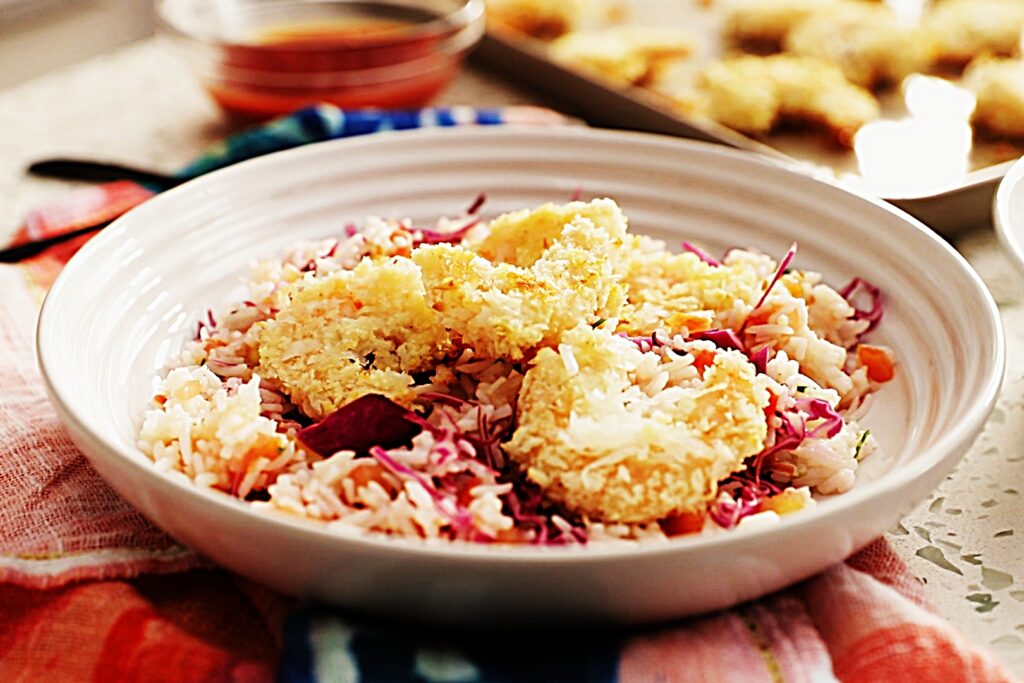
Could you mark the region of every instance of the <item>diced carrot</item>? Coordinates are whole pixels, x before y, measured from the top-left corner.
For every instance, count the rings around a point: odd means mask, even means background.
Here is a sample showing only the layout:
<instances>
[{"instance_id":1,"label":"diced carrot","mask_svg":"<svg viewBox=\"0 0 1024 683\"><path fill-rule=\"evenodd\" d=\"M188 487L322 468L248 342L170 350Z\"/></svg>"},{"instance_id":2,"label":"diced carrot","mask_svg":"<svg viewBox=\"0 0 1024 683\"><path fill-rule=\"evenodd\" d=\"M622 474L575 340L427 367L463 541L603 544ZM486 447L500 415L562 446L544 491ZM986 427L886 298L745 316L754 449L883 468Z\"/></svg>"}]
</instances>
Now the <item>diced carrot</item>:
<instances>
[{"instance_id":1,"label":"diced carrot","mask_svg":"<svg viewBox=\"0 0 1024 683\"><path fill-rule=\"evenodd\" d=\"M866 368L869 379L880 383L892 380L894 376L894 363L888 350L882 347L865 344L860 344L857 348L857 357L861 364Z\"/></svg>"},{"instance_id":2,"label":"diced carrot","mask_svg":"<svg viewBox=\"0 0 1024 683\"><path fill-rule=\"evenodd\" d=\"M471 493L472 489L480 484L484 481L475 475L469 475L467 476L460 476L457 485L457 500L460 505L467 506L473 501L473 497Z\"/></svg>"},{"instance_id":3,"label":"diced carrot","mask_svg":"<svg viewBox=\"0 0 1024 683\"><path fill-rule=\"evenodd\" d=\"M744 324L744 328L767 323L771 317L772 313L771 311L763 310L749 315Z\"/></svg>"},{"instance_id":4,"label":"diced carrot","mask_svg":"<svg viewBox=\"0 0 1024 683\"><path fill-rule=\"evenodd\" d=\"M676 536L699 532L703 529L706 515L704 512L686 512L667 517L659 521L659 524L666 535L671 537Z\"/></svg>"},{"instance_id":5,"label":"diced carrot","mask_svg":"<svg viewBox=\"0 0 1024 683\"><path fill-rule=\"evenodd\" d=\"M769 400L765 408L765 415L767 419L769 419L774 416L778 406L779 398L774 392L769 389L768 388Z\"/></svg>"},{"instance_id":6,"label":"diced carrot","mask_svg":"<svg viewBox=\"0 0 1024 683\"><path fill-rule=\"evenodd\" d=\"M514 527L507 530L499 530L495 536L495 540L499 542L515 544L524 543L526 539L522 531Z\"/></svg>"},{"instance_id":7,"label":"diced carrot","mask_svg":"<svg viewBox=\"0 0 1024 683\"><path fill-rule=\"evenodd\" d=\"M702 316L689 313L676 313L669 316L666 321L670 329L677 331L685 327L689 335L710 330L712 321L706 316Z\"/></svg>"},{"instance_id":8,"label":"diced carrot","mask_svg":"<svg viewBox=\"0 0 1024 683\"><path fill-rule=\"evenodd\" d=\"M262 457L273 461L280 453L278 442L271 437L261 436L254 445L239 458L231 462L228 467L230 492L234 495L238 495L240 486L251 466Z\"/></svg>"},{"instance_id":9,"label":"diced carrot","mask_svg":"<svg viewBox=\"0 0 1024 683\"><path fill-rule=\"evenodd\" d=\"M264 457L270 460L274 459L281 453L278 441L272 437L268 436L262 436L249 450L246 454L246 458L253 460Z\"/></svg>"},{"instance_id":10,"label":"diced carrot","mask_svg":"<svg viewBox=\"0 0 1024 683\"><path fill-rule=\"evenodd\" d=\"M700 349L691 352L694 357L694 361L693 365L702 376L705 369L714 362L715 352L710 350Z\"/></svg>"},{"instance_id":11,"label":"diced carrot","mask_svg":"<svg viewBox=\"0 0 1024 683\"><path fill-rule=\"evenodd\" d=\"M359 466L353 469L349 474L349 478L353 481L356 490L366 487L371 482L376 482L390 493L394 493L394 486L390 483L386 477L386 470L377 461L369 459L364 459Z\"/></svg>"}]
</instances>

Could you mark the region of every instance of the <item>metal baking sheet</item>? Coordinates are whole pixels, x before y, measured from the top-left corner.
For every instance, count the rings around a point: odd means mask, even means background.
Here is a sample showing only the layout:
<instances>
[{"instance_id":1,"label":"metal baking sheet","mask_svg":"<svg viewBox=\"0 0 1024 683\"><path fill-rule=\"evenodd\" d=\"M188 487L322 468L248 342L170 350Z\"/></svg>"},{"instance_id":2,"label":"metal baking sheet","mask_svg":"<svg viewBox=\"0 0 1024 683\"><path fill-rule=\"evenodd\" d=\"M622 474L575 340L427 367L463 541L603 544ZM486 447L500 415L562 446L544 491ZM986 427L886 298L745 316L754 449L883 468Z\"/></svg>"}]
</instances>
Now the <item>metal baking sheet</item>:
<instances>
[{"instance_id":1,"label":"metal baking sheet","mask_svg":"<svg viewBox=\"0 0 1024 683\"><path fill-rule=\"evenodd\" d=\"M660 96L638 87L621 88L599 78L572 69L549 59L543 42L492 29L474 55L477 61L517 82L533 87L592 125L646 131L720 143L764 155L814 175L881 197L914 215L940 233L951 235L989 223L994 190L1014 159L1024 151L1014 144L973 139L965 114L958 120L947 113L959 105L965 94L947 81L931 76L912 76L913 81L879 95L883 117L861 129L856 152L838 147L814 131L785 131L757 140L711 122L688 117ZM675 25L691 34L698 44L695 56L681 63L681 75L722 53L720 39L721 10L697 0L633 0L627 10L629 25ZM921 11L924 0L899 0L899 11Z\"/></svg>"}]
</instances>

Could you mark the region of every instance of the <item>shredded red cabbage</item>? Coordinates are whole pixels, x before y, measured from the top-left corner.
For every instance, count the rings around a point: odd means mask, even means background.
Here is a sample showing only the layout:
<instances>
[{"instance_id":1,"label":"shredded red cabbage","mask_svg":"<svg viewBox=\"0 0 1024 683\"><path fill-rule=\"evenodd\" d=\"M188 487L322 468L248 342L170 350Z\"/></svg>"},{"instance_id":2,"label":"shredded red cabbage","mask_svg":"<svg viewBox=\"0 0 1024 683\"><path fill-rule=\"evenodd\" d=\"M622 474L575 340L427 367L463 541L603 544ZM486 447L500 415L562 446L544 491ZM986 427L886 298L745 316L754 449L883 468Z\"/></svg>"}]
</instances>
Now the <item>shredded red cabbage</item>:
<instances>
[{"instance_id":1,"label":"shredded red cabbage","mask_svg":"<svg viewBox=\"0 0 1024 683\"><path fill-rule=\"evenodd\" d=\"M878 287L860 277L856 277L838 292L854 309L854 318L858 320L865 320L870 323L861 336L870 332L881 322L884 312L881 292ZM867 296L870 301L870 307L866 309L859 308L854 301L862 294Z\"/></svg>"},{"instance_id":2,"label":"shredded red cabbage","mask_svg":"<svg viewBox=\"0 0 1024 683\"><path fill-rule=\"evenodd\" d=\"M455 244L459 243L472 228L479 224L480 219L474 216L458 229L451 231L440 231L432 229L416 229L421 235L416 244L435 244L446 243Z\"/></svg>"},{"instance_id":3,"label":"shredded red cabbage","mask_svg":"<svg viewBox=\"0 0 1024 683\"><path fill-rule=\"evenodd\" d=\"M421 236L416 240L416 244L433 244L448 243L455 244L460 243L467 233L481 222L477 214L486 201L486 193L480 193L466 211L465 215L468 219L465 224L455 230L447 231L425 228L416 228L415 231Z\"/></svg>"},{"instance_id":4,"label":"shredded red cabbage","mask_svg":"<svg viewBox=\"0 0 1024 683\"><path fill-rule=\"evenodd\" d=\"M761 466L764 460L778 452L795 450L802 444L806 437L806 427L804 418L798 414L779 414L782 423L775 433L775 441L773 445L765 449L755 457L755 470L759 475Z\"/></svg>"},{"instance_id":5,"label":"shredded red cabbage","mask_svg":"<svg viewBox=\"0 0 1024 683\"><path fill-rule=\"evenodd\" d=\"M814 398L796 398L795 410L802 412L777 413L782 422L775 434L775 442L756 456L756 470L760 467L761 461L779 452L793 450L800 446L806 438L831 438L837 435L844 425L843 419L826 400ZM824 421L808 433L806 426L806 420L801 413L805 413L811 419L820 419Z\"/></svg>"},{"instance_id":6,"label":"shredded red cabbage","mask_svg":"<svg viewBox=\"0 0 1024 683\"><path fill-rule=\"evenodd\" d=\"M783 490L783 486L778 485L767 479L761 478L760 473L752 468L748 468L740 472L735 473L722 483L722 487L729 491L733 484L737 483L741 486L754 489L760 495L764 497L769 497L778 494Z\"/></svg>"},{"instance_id":7,"label":"shredded red cabbage","mask_svg":"<svg viewBox=\"0 0 1024 683\"><path fill-rule=\"evenodd\" d=\"M717 267L721 265L719 261L715 259L698 247L687 241L683 241L681 244L682 248L686 251L694 254L702 261L709 265Z\"/></svg>"},{"instance_id":8,"label":"shredded red cabbage","mask_svg":"<svg viewBox=\"0 0 1024 683\"><path fill-rule=\"evenodd\" d=\"M471 216L476 214L482 207L485 203L487 199L486 193L480 192L465 213Z\"/></svg>"},{"instance_id":9,"label":"shredded red cabbage","mask_svg":"<svg viewBox=\"0 0 1024 683\"><path fill-rule=\"evenodd\" d=\"M731 329L715 329L702 332L696 333L689 338L692 340L705 340L710 341L720 348L725 349L734 349L745 353L744 345L735 331Z\"/></svg>"},{"instance_id":10,"label":"shredded red cabbage","mask_svg":"<svg viewBox=\"0 0 1024 683\"><path fill-rule=\"evenodd\" d=\"M752 310L758 309L765 301L771 290L783 275L788 268L795 256L797 251L797 244L794 242L789 249L786 254L780 262L776 271L772 279L759 300Z\"/></svg>"},{"instance_id":11,"label":"shredded red cabbage","mask_svg":"<svg viewBox=\"0 0 1024 683\"><path fill-rule=\"evenodd\" d=\"M802 397L795 400L796 412L776 413L781 422L775 433L775 440L772 446L766 448L754 457L751 466L739 473L732 475L730 481L741 481L744 487L753 488L757 495L748 492L747 497L750 501L778 493L780 488L761 477L764 462L777 453L795 450L808 438L832 438L840 432L844 423L842 418L826 400ZM727 506L725 510L719 514L727 521L731 519L730 515L737 514L741 517L751 512L737 511ZM821 424L808 431L806 424L808 418L812 420L822 420Z\"/></svg>"},{"instance_id":12,"label":"shredded red cabbage","mask_svg":"<svg viewBox=\"0 0 1024 683\"><path fill-rule=\"evenodd\" d=\"M578 524L551 513L549 504L545 501L538 488L533 483L518 479L510 492L503 497L506 512L515 522L516 528L531 535L533 543L545 545L562 545L572 543L586 543L587 537L585 529ZM556 517L560 523L555 522Z\"/></svg>"},{"instance_id":13,"label":"shredded red cabbage","mask_svg":"<svg viewBox=\"0 0 1024 683\"><path fill-rule=\"evenodd\" d=\"M764 500L780 493L784 488L760 477L760 473L749 468L741 472L734 474L721 484L720 489L722 493L709 509L708 514L716 524L727 529L735 527L743 518L761 511Z\"/></svg>"},{"instance_id":14,"label":"shredded red cabbage","mask_svg":"<svg viewBox=\"0 0 1024 683\"><path fill-rule=\"evenodd\" d=\"M654 339L653 334L651 337L645 336L629 336L626 332L621 332L617 335L635 344L640 351L647 352L651 350L654 346Z\"/></svg>"},{"instance_id":15,"label":"shredded red cabbage","mask_svg":"<svg viewBox=\"0 0 1024 683\"><path fill-rule=\"evenodd\" d=\"M834 438L841 430L844 423L842 418L827 401L819 398L804 398L796 398L796 407L807 414L812 419L820 419L824 421L806 435L812 438Z\"/></svg>"},{"instance_id":16,"label":"shredded red cabbage","mask_svg":"<svg viewBox=\"0 0 1024 683\"><path fill-rule=\"evenodd\" d=\"M466 400L452 395L438 392L425 392L420 394L420 398L433 402L445 404L454 407L460 407L470 402Z\"/></svg>"},{"instance_id":17,"label":"shredded red cabbage","mask_svg":"<svg viewBox=\"0 0 1024 683\"><path fill-rule=\"evenodd\" d=\"M766 345L749 356L750 360L757 372L763 374L767 372L767 366L770 351L768 346Z\"/></svg>"},{"instance_id":18,"label":"shredded red cabbage","mask_svg":"<svg viewBox=\"0 0 1024 683\"><path fill-rule=\"evenodd\" d=\"M586 543L587 533L580 523L558 516L556 509L542 497L539 487L524 478L506 458L499 444L512 427L511 420L502 420L495 424L488 421L482 413L478 415L477 434L469 434L462 430L446 410L440 409L439 415L447 425L438 427L419 415L413 415L410 419L433 433L435 440L469 444L476 460L471 461L483 470L479 474L493 476L499 483L513 483L509 492L500 496L506 514L513 519L517 531L525 534L524 540L537 544L549 544ZM437 405L460 407L476 402L445 394L429 391L421 396Z\"/></svg>"},{"instance_id":19,"label":"shredded red cabbage","mask_svg":"<svg viewBox=\"0 0 1024 683\"><path fill-rule=\"evenodd\" d=\"M431 497L437 510L448 520L453 532L457 535L465 535L474 531L472 513L466 508L458 503L457 497L451 494L442 493L432 481L418 472L391 457L381 446L373 446L369 452L380 464L401 479L410 479L420 485Z\"/></svg>"},{"instance_id":20,"label":"shredded red cabbage","mask_svg":"<svg viewBox=\"0 0 1024 683\"><path fill-rule=\"evenodd\" d=\"M708 513L712 520L722 528L733 529L743 518L759 512L762 506L762 498L753 488L744 486L737 488L736 497L724 491L709 509Z\"/></svg>"},{"instance_id":21,"label":"shredded red cabbage","mask_svg":"<svg viewBox=\"0 0 1024 683\"><path fill-rule=\"evenodd\" d=\"M419 416L379 394L367 394L345 405L317 423L303 429L297 435L298 440L307 449L325 457L342 450L349 450L359 453L366 453L373 447L393 448L411 443L412 438L422 431L422 425L416 422Z\"/></svg>"}]
</instances>

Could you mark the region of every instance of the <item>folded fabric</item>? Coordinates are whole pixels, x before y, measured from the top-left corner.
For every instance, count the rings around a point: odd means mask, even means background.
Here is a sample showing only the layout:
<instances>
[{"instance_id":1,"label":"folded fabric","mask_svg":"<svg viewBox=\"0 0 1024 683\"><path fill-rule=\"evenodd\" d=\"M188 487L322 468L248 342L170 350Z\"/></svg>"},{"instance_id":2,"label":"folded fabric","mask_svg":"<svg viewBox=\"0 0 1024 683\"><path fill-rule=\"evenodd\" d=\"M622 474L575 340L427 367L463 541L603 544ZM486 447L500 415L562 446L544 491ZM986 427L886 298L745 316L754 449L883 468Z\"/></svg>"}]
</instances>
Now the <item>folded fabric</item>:
<instances>
[{"instance_id":1,"label":"folded fabric","mask_svg":"<svg viewBox=\"0 0 1024 683\"><path fill-rule=\"evenodd\" d=\"M1013 680L991 656L968 642L931 610L916 579L884 540L878 540L843 564L790 589L720 613L653 628L616 631L563 628L553 631L541 624L494 633L445 633L436 629L359 624L345 619L336 610L311 608L293 613L286 624L280 679L292 683L326 683L330 681L461 683L552 683L566 681L585 683L687 683L691 682L796 683L911 681L918 682L993 682Z\"/></svg>"}]
</instances>

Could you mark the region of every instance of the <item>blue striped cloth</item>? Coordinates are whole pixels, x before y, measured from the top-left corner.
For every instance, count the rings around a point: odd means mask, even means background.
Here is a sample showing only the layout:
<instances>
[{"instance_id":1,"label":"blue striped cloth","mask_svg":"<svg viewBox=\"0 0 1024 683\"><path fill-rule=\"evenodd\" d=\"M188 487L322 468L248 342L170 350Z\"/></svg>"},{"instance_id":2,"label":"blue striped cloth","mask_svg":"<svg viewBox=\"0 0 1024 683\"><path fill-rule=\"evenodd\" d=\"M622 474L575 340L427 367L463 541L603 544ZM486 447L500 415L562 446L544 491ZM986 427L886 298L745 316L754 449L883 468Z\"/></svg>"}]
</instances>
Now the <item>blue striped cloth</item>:
<instances>
[{"instance_id":1,"label":"blue striped cloth","mask_svg":"<svg viewBox=\"0 0 1024 683\"><path fill-rule=\"evenodd\" d=\"M307 108L231 136L213 146L175 175L181 178L192 178L246 159L315 142L394 130L405 130L430 127L449 127L461 125L498 125L507 122L508 113L516 109L478 109L469 107L429 108L413 110L343 110L332 105L322 104Z\"/></svg>"},{"instance_id":2,"label":"blue striped cloth","mask_svg":"<svg viewBox=\"0 0 1024 683\"><path fill-rule=\"evenodd\" d=\"M581 636L578 628L565 628L548 633L531 626L526 636L520 631L445 631L435 626L416 627L357 622L346 619L328 607L311 607L294 612L286 622L279 680L286 683L611 683L616 681L621 641L613 632L584 632Z\"/></svg>"}]
</instances>

